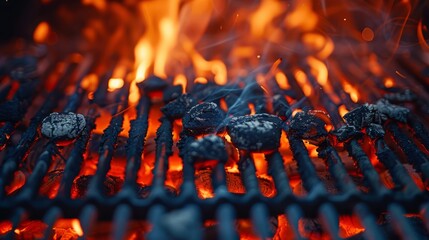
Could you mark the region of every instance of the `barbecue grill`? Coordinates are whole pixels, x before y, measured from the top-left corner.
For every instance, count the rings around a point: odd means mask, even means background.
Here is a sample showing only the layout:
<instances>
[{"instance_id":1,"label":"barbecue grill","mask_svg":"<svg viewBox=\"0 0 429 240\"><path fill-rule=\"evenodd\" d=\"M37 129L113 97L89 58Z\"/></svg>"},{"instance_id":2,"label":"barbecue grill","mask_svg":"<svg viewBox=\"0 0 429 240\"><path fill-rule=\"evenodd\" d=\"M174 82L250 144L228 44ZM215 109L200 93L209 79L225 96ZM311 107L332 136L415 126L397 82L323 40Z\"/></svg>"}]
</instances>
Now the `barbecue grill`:
<instances>
[{"instance_id":1,"label":"barbecue grill","mask_svg":"<svg viewBox=\"0 0 429 240\"><path fill-rule=\"evenodd\" d=\"M425 1L380 1L376 3L337 1L176 1L47 1L28 1L35 11L23 10L13 1L0 4L15 22L3 29L0 64L0 237L8 239L339 239L429 239L429 201L427 191L429 180L429 87L428 5Z\"/></svg>"}]
</instances>

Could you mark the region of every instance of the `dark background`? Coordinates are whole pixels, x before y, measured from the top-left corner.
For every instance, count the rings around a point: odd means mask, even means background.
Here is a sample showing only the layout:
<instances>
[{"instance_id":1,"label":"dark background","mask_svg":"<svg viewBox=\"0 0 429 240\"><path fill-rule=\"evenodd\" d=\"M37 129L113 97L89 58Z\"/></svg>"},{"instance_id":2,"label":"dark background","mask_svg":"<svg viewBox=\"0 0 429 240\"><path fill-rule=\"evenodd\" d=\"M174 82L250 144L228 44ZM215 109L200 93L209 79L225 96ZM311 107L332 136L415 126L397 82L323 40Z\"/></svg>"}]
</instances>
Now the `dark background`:
<instances>
[{"instance_id":1,"label":"dark background","mask_svg":"<svg viewBox=\"0 0 429 240\"><path fill-rule=\"evenodd\" d=\"M0 42L6 42L14 38L18 37L26 39L32 39L32 33L34 29L40 21L38 18L39 14L39 7L40 5L38 0L0 0Z\"/></svg>"}]
</instances>

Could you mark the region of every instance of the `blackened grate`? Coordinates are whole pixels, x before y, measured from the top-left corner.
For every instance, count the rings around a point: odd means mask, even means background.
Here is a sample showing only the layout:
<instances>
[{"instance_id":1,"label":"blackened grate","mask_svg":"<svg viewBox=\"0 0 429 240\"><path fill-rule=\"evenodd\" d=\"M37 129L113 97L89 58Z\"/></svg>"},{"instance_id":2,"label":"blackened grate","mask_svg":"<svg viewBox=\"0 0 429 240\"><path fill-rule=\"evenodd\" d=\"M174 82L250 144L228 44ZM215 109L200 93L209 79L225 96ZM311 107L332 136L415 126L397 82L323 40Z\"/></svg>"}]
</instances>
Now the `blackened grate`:
<instances>
[{"instance_id":1,"label":"blackened grate","mask_svg":"<svg viewBox=\"0 0 429 240\"><path fill-rule=\"evenodd\" d=\"M420 239L428 237L427 226L429 220L427 192L428 174L427 93L415 94L421 83L421 78L412 78L403 84L409 89L385 88L380 79L374 79L375 84L369 87L367 102L374 103L386 92L384 106L355 104L348 94L340 94L342 105L351 111L344 117L349 125L344 123L337 106L307 68L290 63L279 66L287 75L291 88L281 89L273 78L263 83L271 92L269 96L252 77L244 80L245 86L231 84L221 86L211 82L194 84L187 95L183 95L181 86L173 86L169 80L152 77L139 84L141 96L136 107L128 104L129 84L116 91L108 92L106 87L109 76L102 78L95 93L88 99L88 90L83 87L84 76L96 65L66 60L61 76L49 90L44 88L53 84L46 77L55 73L55 66L39 77L24 75L19 81L17 91L8 85L2 89L2 108L16 110L19 117L3 113L1 136L0 217L4 226L11 226L2 233L5 238L59 237L57 224L62 219L78 219L82 232L73 230L74 237L91 237L98 222L111 222L111 235L116 239L133 236L155 239L194 239L214 237L221 239L235 239L243 235L243 230L236 224L236 219L249 219L253 227L252 234L262 238L275 237L279 239L294 237L300 239L327 236L334 239L344 236L341 221L346 216L353 216L359 224L349 224L349 228L359 229L349 238L389 239L393 237ZM264 196L255 163L252 151L244 147L239 151L238 172L246 193L240 194L228 192L225 164L231 156L225 149L225 131L232 117L251 114L250 102L256 114L271 113L278 116L283 134L280 138L286 138L298 170L303 193L297 194L297 188L291 184L284 158L271 139L260 139L271 143L263 147L265 158L276 194ZM39 130L42 120L53 111L85 113L86 127L77 139L66 147L58 147L55 140L48 140L40 135ZM183 167L179 188L165 187L169 166L175 150L181 156ZM146 148L152 148L155 154L152 173L152 180L148 186L138 184L139 169L149 160L141 157ZM196 175L199 170L209 171L213 178L204 184L212 184L213 196L203 199L197 194ZM158 108L165 104L154 142L146 142L152 110ZM123 177L111 177L112 162L118 161L115 150L125 147L125 166ZM91 176L81 177L92 145L98 146L96 169ZM309 83L315 94L307 98L292 72L298 68L305 72ZM100 111L109 111L109 124L98 138L95 123ZM306 141L316 145L319 159L324 161L326 177L315 168L314 160L309 154L310 145ZM121 134L129 109L135 109L135 118L131 121L128 139L120 143ZM39 191L52 182L58 183L56 193L48 197ZM178 120L185 116L182 128L179 142L172 136ZM26 230L23 224L40 220L43 224L40 230ZM380 166L389 173L393 187L383 184ZM35 63L25 58L15 59L18 66L29 67ZM352 170L346 168L344 154L350 155L355 165ZM191 115L189 109L198 103L202 110L195 116ZM216 133L223 139L220 144L214 136L201 139L201 135ZM259 138L249 124L250 132L242 133L249 138ZM298 102L303 111L292 114L297 107L289 105ZM64 164L53 172L52 166L62 160ZM164 93L164 104L156 96L159 91ZM333 84L336 92L342 93L341 84ZM218 108L223 100L227 106L226 112ZM328 132L325 127L326 122L336 130ZM21 174L26 184L18 185ZM215 225L207 226L208 221L215 221ZM198 150L199 143L207 150ZM376 167L374 156L381 165ZM73 92L65 94L72 86ZM205 108L201 102L210 103ZM142 223L135 228L135 221ZM212 104L217 110L209 110Z\"/></svg>"}]
</instances>

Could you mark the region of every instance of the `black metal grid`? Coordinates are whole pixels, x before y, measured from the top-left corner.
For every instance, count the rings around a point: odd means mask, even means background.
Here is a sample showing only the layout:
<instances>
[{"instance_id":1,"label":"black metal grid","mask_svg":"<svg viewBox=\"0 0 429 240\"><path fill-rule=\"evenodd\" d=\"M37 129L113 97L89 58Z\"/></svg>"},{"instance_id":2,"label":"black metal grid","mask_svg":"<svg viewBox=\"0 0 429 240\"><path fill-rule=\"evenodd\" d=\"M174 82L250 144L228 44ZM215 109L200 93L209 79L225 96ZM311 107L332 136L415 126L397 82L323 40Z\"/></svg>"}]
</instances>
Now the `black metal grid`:
<instances>
[{"instance_id":1,"label":"black metal grid","mask_svg":"<svg viewBox=\"0 0 429 240\"><path fill-rule=\"evenodd\" d=\"M214 171L217 177L213 184L214 198L200 199L197 194L194 178L195 167L190 163L187 147L195 138L181 133L182 148L180 154L183 160L183 183L177 197L170 197L164 186L169 159L173 152L173 121L165 116L160 119L161 124L157 131L153 179L149 195L144 198L138 196L136 190L137 173L141 164L148 127L149 112L152 105L148 90L142 88L141 97L136 107L137 117L132 121L127 144L127 162L123 187L116 196L106 197L101 190L124 122L124 111L128 106L129 84L116 92L115 107L111 110L112 118L100 141L98 165L96 173L88 186L88 193L84 198L72 199L70 194L73 182L80 170L95 121L98 106L95 102L89 106L89 111L86 117L87 125L83 133L76 141L70 154L66 158L66 163L57 196L53 199L38 196L38 190L57 150L53 141L46 144L25 184L19 193L13 196L7 196L4 189L11 181L15 172L33 149L33 144L40 139L38 129L44 117L57 108L57 104L64 96L64 89L69 85L76 85L74 93L69 97L62 112L77 111L87 92L79 86L84 74L72 77L77 64L71 63L23 132L15 147L9 138L18 122L7 121L1 128L1 143L4 148L0 179L0 219L12 221L14 230L24 218L41 219L48 225L45 237L49 238L52 227L58 218L79 218L84 232L88 232L97 219L114 221L113 237L118 240L125 236L127 224L132 219L146 220L153 225L148 237L152 239L169 239L161 224L163 214L174 210L188 208L193 209L196 221L202 225L204 220L217 219L219 239L237 239L238 235L233 222L239 218L251 218L256 234L262 238L270 237L270 217L285 213L296 239L305 239L299 230L299 220L303 218L318 218L325 232L333 239L339 239L338 216L356 214L365 228L364 236L369 239L388 239L377 223L377 218L381 213L388 212L397 235L407 239L419 239L423 237L406 218L404 213L420 213L427 227L429 222L427 192L419 189L403 165L396 150L402 151L408 161L420 175L427 188L429 174L427 154L422 149L429 150L428 135L424 123L427 116L425 103L428 95L420 93L416 112L411 114L407 124L399 124L390 120L384 128L392 136L397 147L380 138L373 143L379 160L389 172L397 188L388 190L381 182L379 175L357 139L353 139L345 143L345 149L355 162L370 190L367 194L362 192L348 174L340 157L334 146L329 145L320 150L329 172L339 190L339 194L330 194L318 176L302 140L288 133L288 127L284 129L304 187L307 192L306 196L297 196L292 192L281 154L277 151L265 155L277 193L273 198L264 197L259 189L254 162L250 154L241 153L238 163L246 193L240 196L226 191L225 168L220 162ZM334 127L338 128L344 124L336 105L324 91L305 64L287 63L279 66L287 75L291 89L282 90L272 78L267 85L275 96L280 94L281 98L269 98L252 79L242 88L234 86L239 97L229 105L235 115L249 112L247 102L253 102L257 113L267 112L266 103L272 104L275 113L286 119L291 117L290 107L284 96L294 99L305 99L304 94L292 73L294 69L302 69L307 75L309 83L317 94L303 101L303 107L325 109L330 115ZM36 86L43 86L43 80L33 79L21 86L13 98L20 102L31 102L35 94L22 95ZM343 91L336 74L331 74L334 89L340 97L342 104L351 109L357 106ZM388 90L383 88L381 79L373 77L374 84L369 86L368 101L372 102L380 97L379 93ZM425 77L419 76L406 83L399 78L395 78L399 85L408 86L414 90L425 84ZM94 102L106 99L108 93L100 86L94 96ZM210 83L203 87L223 90L221 86ZM226 95L212 96L211 101L217 102ZM415 137L411 138L405 133L407 129L412 131ZM32 104L22 104L24 113ZM204 98L201 93L190 91L197 97ZM247 90L259 94L250 98ZM11 238L15 232L11 231L4 237ZM347 67L342 67L343 75L348 73ZM365 91L364 86L357 84L360 91ZM105 86L108 77L99 84ZM360 81L357 76L350 81Z\"/></svg>"}]
</instances>

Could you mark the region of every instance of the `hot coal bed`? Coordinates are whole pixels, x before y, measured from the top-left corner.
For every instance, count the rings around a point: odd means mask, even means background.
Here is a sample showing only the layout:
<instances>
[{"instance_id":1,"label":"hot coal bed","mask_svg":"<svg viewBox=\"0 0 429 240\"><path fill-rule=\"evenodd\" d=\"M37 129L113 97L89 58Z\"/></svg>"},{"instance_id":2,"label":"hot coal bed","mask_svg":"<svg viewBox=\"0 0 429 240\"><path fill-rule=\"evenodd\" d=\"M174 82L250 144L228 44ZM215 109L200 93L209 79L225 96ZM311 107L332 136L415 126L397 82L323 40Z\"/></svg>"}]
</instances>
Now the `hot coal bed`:
<instances>
[{"instance_id":1,"label":"hot coal bed","mask_svg":"<svg viewBox=\"0 0 429 240\"><path fill-rule=\"evenodd\" d=\"M48 36L53 29L33 35L35 42L44 40L42 45L14 39L2 47L4 55L0 56L0 238L10 239L234 239L429 239L429 104L429 53L427 43L399 48L387 59L379 56L387 54L372 46L373 54L358 56L370 64L360 62L351 57L344 63L344 55L335 52L323 61L296 53L274 56L254 71L224 82L189 71L184 82L175 76L156 76L156 67L140 81L128 81L126 75L132 72L117 54L105 54L113 48L76 52L59 32L54 44ZM414 3L410 16L421 15L427 7L424 3ZM428 20L416 17L423 39L427 32ZM325 82L322 71L314 71L316 65L327 63ZM314 1L321 14L326 10L325 1ZM372 41L369 30L365 28L361 35L365 41ZM52 1L41 1L48 6Z\"/></svg>"}]
</instances>

